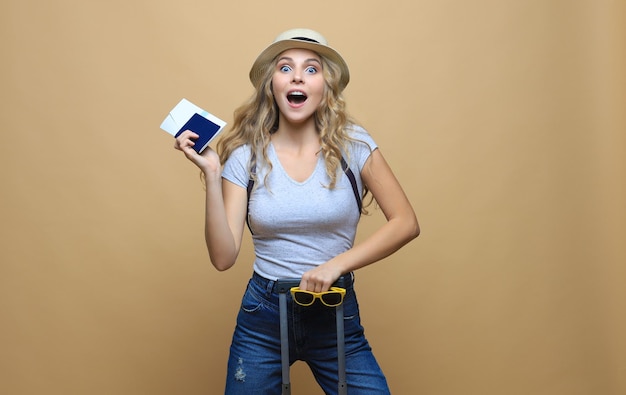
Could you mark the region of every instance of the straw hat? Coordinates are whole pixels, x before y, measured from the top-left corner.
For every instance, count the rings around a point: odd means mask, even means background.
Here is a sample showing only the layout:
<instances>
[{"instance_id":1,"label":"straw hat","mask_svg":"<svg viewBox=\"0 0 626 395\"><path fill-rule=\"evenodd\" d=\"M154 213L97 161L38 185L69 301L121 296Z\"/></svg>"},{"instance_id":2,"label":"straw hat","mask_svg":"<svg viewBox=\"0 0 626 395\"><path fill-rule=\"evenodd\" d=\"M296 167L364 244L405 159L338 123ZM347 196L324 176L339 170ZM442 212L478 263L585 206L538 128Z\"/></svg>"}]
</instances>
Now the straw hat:
<instances>
[{"instance_id":1,"label":"straw hat","mask_svg":"<svg viewBox=\"0 0 626 395\"><path fill-rule=\"evenodd\" d=\"M309 29L298 28L284 32L277 36L273 43L263 50L254 63L249 74L252 84L256 87L258 87L265 69L281 53L289 49L294 49L294 48L311 50L339 65L341 72L339 87L341 91L346 87L349 81L349 70L346 63L339 53L329 46L326 39L319 33Z\"/></svg>"}]
</instances>

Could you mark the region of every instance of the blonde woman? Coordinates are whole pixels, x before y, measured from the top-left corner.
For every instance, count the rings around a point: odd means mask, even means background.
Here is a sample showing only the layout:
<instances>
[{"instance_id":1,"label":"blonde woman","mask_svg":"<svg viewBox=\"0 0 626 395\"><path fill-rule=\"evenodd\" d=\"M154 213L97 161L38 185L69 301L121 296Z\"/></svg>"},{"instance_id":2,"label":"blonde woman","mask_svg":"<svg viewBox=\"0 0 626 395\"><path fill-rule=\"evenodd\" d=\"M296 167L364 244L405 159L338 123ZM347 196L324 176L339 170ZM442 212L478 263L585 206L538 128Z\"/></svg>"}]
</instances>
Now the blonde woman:
<instances>
[{"instance_id":1,"label":"blonde woman","mask_svg":"<svg viewBox=\"0 0 626 395\"><path fill-rule=\"evenodd\" d=\"M319 33L306 29L293 29L282 34L258 56L250 71L250 79L255 88L253 96L235 112L233 126L218 143L217 152L209 148L200 155L193 150L195 134L187 130L177 138L175 147L200 168L206 185L206 217L205 238L211 262L218 271L227 270L235 264L240 251L244 229L248 226L253 239L255 254L254 269L243 299L231 345L225 394L281 394L281 367L278 298L275 288L276 280L283 278L299 278L299 289L317 292L327 291L340 278L347 288L344 300L346 369L347 387L352 394L389 394L386 380L364 335L354 288L354 272L388 256L419 235L419 227L414 211L400 185L371 136L347 114L342 93L350 78L347 64ZM303 360L309 365L318 383L328 395L337 392L337 346L334 311L319 302L304 308L289 298L289 361ZM362 242L354 244L358 220L364 211L363 198L370 193L388 221Z\"/></svg>"}]
</instances>

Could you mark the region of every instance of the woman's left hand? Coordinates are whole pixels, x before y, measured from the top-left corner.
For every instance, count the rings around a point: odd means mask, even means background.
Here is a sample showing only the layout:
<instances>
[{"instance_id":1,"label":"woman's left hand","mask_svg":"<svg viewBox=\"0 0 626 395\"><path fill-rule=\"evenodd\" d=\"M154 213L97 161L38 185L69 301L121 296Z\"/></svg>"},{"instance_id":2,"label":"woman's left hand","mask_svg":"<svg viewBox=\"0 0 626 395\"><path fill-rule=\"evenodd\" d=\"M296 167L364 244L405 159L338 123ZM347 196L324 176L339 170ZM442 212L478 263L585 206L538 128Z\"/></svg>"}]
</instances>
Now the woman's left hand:
<instances>
[{"instance_id":1,"label":"woman's left hand","mask_svg":"<svg viewBox=\"0 0 626 395\"><path fill-rule=\"evenodd\" d=\"M323 292L328 290L339 278L342 274L342 272L330 263L325 263L303 274L299 287L304 290L315 292Z\"/></svg>"}]
</instances>

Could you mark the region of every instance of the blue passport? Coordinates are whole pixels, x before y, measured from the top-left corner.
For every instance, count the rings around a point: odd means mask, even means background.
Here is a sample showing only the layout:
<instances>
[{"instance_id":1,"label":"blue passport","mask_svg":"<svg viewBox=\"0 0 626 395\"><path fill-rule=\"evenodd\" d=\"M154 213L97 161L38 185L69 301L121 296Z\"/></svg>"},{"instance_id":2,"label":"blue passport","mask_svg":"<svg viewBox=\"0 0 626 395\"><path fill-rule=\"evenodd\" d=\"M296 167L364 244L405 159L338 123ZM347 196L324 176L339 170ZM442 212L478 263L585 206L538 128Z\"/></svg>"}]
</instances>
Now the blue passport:
<instances>
[{"instance_id":1,"label":"blue passport","mask_svg":"<svg viewBox=\"0 0 626 395\"><path fill-rule=\"evenodd\" d=\"M195 140L194 151L200 153L209 145L225 126L225 122L183 98L170 112L161 125L161 128L173 136L177 137L186 130L191 130L200 136Z\"/></svg>"},{"instance_id":2,"label":"blue passport","mask_svg":"<svg viewBox=\"0 0 626 395\"><path fill-rule=\"evenodd\" d=\"M193 147L196 152L201 153L217 135L221 129L220 125L213 122L199 114L195 113L176 134L175 137L177 137L183 132L189 129L200 136L194 141L195 145Z\"/></svg>"}]
</instances>

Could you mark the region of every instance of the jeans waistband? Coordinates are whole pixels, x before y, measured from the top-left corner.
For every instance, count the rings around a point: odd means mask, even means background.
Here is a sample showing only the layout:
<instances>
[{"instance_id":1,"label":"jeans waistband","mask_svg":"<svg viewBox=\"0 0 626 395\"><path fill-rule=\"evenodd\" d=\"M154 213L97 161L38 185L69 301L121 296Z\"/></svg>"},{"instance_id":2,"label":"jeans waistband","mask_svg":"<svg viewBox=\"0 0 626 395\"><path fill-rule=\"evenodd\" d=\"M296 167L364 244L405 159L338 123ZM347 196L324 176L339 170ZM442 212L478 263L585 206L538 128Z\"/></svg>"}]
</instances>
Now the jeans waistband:
<instances>
[{"instance_id":1,"label":"jeans waistband","mask_svg":"<svg viewBox=\"0 0 626 395\"><path fill-rule=\"evenodd\" d=\"M270 280L261 276L257 273L253 271L252 280L265 289L270 292L277 293L280 291L279 288L281 284L282 279L276 280ZM354 274L355 273L351 272L341 276L333 285L347 289L352 288L354 281ZM288 284L289 287L293 286L297 286L300 280L298 279L286 279L284 284Z\"/></svg>"}]
</instances>

